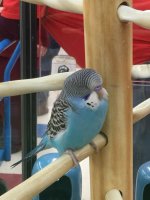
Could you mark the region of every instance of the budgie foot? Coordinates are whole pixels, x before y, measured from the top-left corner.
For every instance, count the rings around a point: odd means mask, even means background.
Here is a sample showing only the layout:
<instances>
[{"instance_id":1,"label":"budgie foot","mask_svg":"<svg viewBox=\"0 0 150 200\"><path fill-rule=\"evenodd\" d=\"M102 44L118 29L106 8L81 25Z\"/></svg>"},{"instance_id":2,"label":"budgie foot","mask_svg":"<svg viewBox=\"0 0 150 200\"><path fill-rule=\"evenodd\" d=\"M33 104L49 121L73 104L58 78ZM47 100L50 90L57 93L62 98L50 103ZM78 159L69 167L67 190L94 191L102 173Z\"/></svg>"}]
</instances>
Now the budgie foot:
<instances>
[{"instance_id":1,"label":"budgie foot","mask_svg":"<svg viewBox=\"0 0 150 200\"><path fill-rule=\"evenodd\" d=\"M79 162L77 158L72 149L68 149L68 151L67 149L65 153L69 155L71 158L74 164L74 168L75 167L79 165Z\"/></svg>"}]
</instances>

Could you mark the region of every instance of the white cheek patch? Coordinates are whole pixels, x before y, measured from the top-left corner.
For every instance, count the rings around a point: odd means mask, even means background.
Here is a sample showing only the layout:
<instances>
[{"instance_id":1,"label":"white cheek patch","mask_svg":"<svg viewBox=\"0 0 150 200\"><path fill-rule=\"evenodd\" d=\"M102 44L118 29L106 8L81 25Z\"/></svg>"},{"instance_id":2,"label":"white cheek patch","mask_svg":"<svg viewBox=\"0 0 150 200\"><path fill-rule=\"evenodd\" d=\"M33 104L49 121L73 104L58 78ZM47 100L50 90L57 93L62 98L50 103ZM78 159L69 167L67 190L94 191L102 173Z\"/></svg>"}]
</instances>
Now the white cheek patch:
<instances>
[{"instance_id":1,"label":"white cheek patch","mask_svg":"<svg viewBox=\"0 0 150 200\"><path fill-rule=\"evenodd\" d=\"M92 109L96 109L99 105L100 104L100 100L96 92L92 92L90 96L89 97L85 102L87 106L88 107Z\"/></svg>"}]
</instances>

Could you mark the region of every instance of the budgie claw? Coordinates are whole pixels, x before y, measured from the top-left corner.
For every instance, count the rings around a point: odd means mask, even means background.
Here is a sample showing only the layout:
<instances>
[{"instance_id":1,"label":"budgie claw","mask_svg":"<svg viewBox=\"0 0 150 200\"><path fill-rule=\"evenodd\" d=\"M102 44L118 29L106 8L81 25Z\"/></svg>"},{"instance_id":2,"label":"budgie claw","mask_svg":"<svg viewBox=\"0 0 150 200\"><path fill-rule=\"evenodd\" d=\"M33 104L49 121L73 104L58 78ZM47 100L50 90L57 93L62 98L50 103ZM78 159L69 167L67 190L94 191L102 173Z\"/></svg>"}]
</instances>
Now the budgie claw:
<instances>
[{"instance_id":1,"label":"budgie claw","mask_svg":"<svg viewBox=\"0 0 150 200\"><path fill-rule=\"evenodd\" d=\"M73 162L75 167L79 165L79 162L77 158L72 149L68 149L68 151L67 149L65 153L68 154L71 158Z\"/></svg>"}]
</instances>

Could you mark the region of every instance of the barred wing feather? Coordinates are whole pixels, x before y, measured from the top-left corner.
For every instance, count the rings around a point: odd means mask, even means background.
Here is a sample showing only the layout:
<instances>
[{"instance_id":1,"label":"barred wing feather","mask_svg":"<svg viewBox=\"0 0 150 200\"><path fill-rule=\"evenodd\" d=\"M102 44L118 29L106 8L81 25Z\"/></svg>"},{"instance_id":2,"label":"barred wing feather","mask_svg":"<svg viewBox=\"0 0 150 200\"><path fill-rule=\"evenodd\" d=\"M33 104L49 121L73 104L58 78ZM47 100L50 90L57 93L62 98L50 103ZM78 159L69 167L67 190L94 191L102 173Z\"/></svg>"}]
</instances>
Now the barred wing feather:
<instances>
[{"instance_id":1,"label":"barred wing feather","mask_svg":"<svg viewBox=\"0 0 150 200\"><path fill-rule=\"evenodd\" d=\"M58 98L54 104L51 115L50 121L48 123L48 127L47 134L49 134L51 139L52 138L54 137L61 132L63 130L65 130L67 125L67 120L65 115L65 111L69 108L69 106L68 102L64 100L59 98L59 100Z\"/></svg>"}]
</instances>

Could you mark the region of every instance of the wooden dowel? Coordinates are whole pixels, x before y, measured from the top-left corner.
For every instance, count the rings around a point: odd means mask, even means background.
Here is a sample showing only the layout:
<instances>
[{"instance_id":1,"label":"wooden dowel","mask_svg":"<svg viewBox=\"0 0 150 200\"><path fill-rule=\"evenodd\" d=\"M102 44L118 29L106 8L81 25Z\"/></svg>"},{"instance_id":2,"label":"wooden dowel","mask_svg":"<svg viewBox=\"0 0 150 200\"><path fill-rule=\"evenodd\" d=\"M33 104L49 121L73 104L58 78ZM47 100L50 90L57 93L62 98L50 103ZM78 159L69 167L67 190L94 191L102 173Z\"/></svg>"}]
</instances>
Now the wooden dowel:
<instances>
[{"instance_id":1,"label":"wooden dowel","mask_svg":"<svg viewBox=\"0 0 150 200\"><path fill-rule=\"evenodd\" d=\"M121 21L128 22L132 22L140 26L145 28L150 29L150 10L147 10L143 11L137 10L128 6L122 5L118 8L118 15Z\"/></svg>"},{"instance_id":2,"label":"wooden dowel","mask_svg":"<svg viewBox=\"0 0 150 200\"><path fill-rule=\"evenodd\" d=\"M22 1L30 3L37 4L45 5L52 8L60 10L65 11L76 13L83 13L83 0L74 0L76 1L68 0L22 0Z\"/></svg>"},{"instance_id":3,"label":"wooden dowel","mask_svg":"<svg viewBox=\"0 0 150 200\"><path fill-rule=\"evenodd\" d=\"M67 73L60 74L50 75L38 78L28 79L11 81L5 82L1 82L0 85L0 97L10 96L14 96L19 95L31 93L43 91L51 91L58 90L62 89L63 83L66 78L71 74L74 72L65 72ZM149 64L147 65L134 65L132 68L132 77L135 78L146 78L150 77L150 66Z\"/></svg>"},{"instance_id":4,"label":"wooden dowel","mask_svg":"<svg viewBox=\"0 0 150 200\"><path fill-rule=\"evenodd\" d=\"M42 170L35 174L31 177L17 186L10 190L6 193L4 195L0 196L0 200L31 200L33 196L37 195L61 177L73 167L73 163L71 158L69 155L65 154L59 158L51 164L46 167ZM95 152L91 145L86 145L86 146L79 150L75 152L76 158L80 161L84 159ZM98 134L93 141L99 149L102 149L106 144L106 139L103 135Z\"/></svg>"},{"instance_id":5,"label":"wooden dowel","mask_svg":"<svg viewBox=\"0 0 150 200\"><path fill-rule=\"evenodd\" d=\"M150 114L150 98L148 98L148 99L144 101L135 107L133 109L133 123L135 123L143 118L149 114Z\"/></svg>"},{"instance_id":6,"label":"wooden dowel","mask_svg":"<svg viewBox=\"0 0 150 200\"><path fill-rule=\"evenodd\" d=\"M21 95L26 94L43 91L53 91L62 89L63 84L65 79L71 74L73 73L69 72L65 73L46 76L44 77L29 79L20 80L4 82L0 83L0 97L11 96ZM138 121L143 118L150 113L150 99L147 99L147 100L143 102L134 108L133 109L133 123L134 123Z\"/></svg>"},{"instance_id":7,"label":"wooden dowel","mask_svg":"<svg viewBox=\"0 0 150 200\"><path fill-rule=\"evenodd\" d=\"M135 78L141 79L146 78L150 78L150 64L144 64L140 65L133 65L131 71L132 78L137 79Z\"/></svg>"},{"instance_id":8,"label":"wooden dowel","mask_svg":"<svg viewBox=\"0 0 150 200\"><path fill-rule=\"evenodd\" d=\"M62 88L64 81L72 72L65 72L67 73L63 73L52 75L50 75L38 78L28 79L12 81L0 83L0 97L9 96L13 96L20 95L24 94L37 92L44 91L51 91L58 90L62 89Z\"/></svg>"},{"instance_id":9,"label":"wooden dowel","mask_svg":"<svg viewBox=\"0 0 150 200\"><path fill-rule=\"evenodd\" d=\"M129 21L139 25L139 26L150 29L150 10L141 11L130 7L129 6L121 5L118 9L118 15L121 21L127 22ZM78 0L74 1L70 0L22 0L22 1L35 4L40 4L45 5L52 8L64 11L75 12L73 13L78 13L82 14L83 12L83 0Z\"/></svg>"},{"instance_id":10,"label":"wooden dowel","mask_svg":"<svg viewBox=\"0 0 150 200\"><path fill-rule=\"evenodd\" d=\"M105 200L123 200L122 196L121 195L119 190L115 189L112 190L106 193Z\"/></svg>"}]
</instances>

